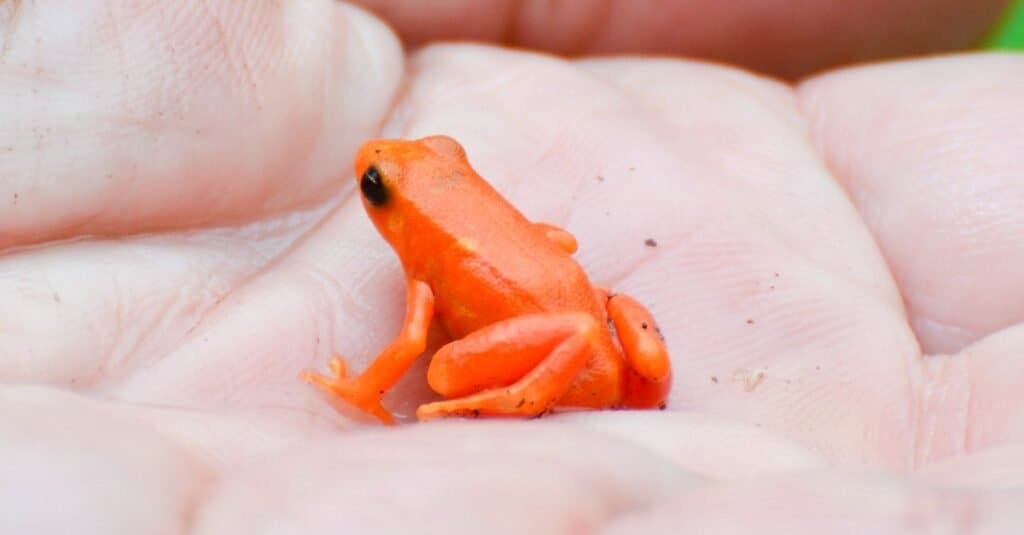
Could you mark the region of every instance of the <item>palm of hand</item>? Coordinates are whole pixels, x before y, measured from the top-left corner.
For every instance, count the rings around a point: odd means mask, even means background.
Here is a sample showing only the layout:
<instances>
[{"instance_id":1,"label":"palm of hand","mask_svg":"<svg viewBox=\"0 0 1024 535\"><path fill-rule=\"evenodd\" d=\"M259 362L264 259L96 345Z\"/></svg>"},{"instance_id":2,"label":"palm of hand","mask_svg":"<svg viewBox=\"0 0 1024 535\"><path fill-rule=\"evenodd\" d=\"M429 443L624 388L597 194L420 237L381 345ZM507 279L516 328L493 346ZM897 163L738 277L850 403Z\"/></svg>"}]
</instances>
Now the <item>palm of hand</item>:
<instances>
[{"instance_id":1,"label":"palm of hand","mask_svg":"<svg viewBox=\"0 0 1024 535\"><path fill-rule=\"evenodd\" d=\"M1006 486L1007 480L976 471L1020 455L1019 353L1024 348L1018 279L1021 183L1014 183L1016 139L951 150L951 139L975 144L1022 114L1008 89L1016 58L975 58L869 68L818 78L793 88L727 69L667 60L591 60L574 62L468 45L437 46L413 55L407 80L394 39L368 17L345 10L335 16L350 32L302 50L318 68L279 67L267 58L281 43L233 57L211 76L187 70L178 101L122 83L154 116L98 107L101 157L42 144L52 157L27 167L19 149L0 161L36 186L18 191L6 224L8 245L92 234L120 237L55 243L6 255L7 324L0 374L7 381L49 384L106 399L95 400L45 387L4 387L5 465L64 467L60 490L31 468L11 472L17 492L0 501L34 508L33 490L67 503L89 494L90 506L59 511L48 522L123 529L194 522L200 532L233 532L282 523L315 530L426 519L509 529L589 527L723 526L782 488L789 491L766 515L798 527L850 515L883 526L936 504L938 491L904 476L963 487ZM562 224L580 239L579 259L595 281L632 293L654 311L669 341L677 381L666 413L586 413L529 422L449 422L378 432L340 414L294 376L340 350L358 370L397 332L404 303L399 265L363 215L344 170L356 144L370 135L410 137L447 133L463 142L473 165L531 218ZM413 370L387 401L399 415L430 398L421 369ZM1012 513L999 499L950 501L932 519L983 511L989 519ZM962 68L976 69L973 80L953 80L924 99L912 79L945 80ZM65 175L88 168L71 186L75 205L40 177ZM834 469L834 465L890 469L885 477ZM808 499L827 515L803 517ZM822 483L847 490L837 495L812 490ZM448 494L474 488L452 508ZM216 88L246 96L225 102ZM858 495L883 496L870 504L849 499ZM420 514L386 515L397 506ZM142 132L141 147L122 143Z\"/></svg>"}]
</instances>

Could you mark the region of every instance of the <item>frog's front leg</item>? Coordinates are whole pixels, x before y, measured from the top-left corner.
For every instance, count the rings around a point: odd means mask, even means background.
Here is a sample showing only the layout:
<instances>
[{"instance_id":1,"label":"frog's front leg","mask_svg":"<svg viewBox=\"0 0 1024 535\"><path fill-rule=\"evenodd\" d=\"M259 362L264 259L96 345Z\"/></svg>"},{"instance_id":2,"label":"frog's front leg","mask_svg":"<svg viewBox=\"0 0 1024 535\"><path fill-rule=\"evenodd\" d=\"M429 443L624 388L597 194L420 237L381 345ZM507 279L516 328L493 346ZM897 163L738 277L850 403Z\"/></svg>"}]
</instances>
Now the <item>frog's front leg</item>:
<instances>
[{"instance_id":1,"label":"frog's front leg","mask_svg":"<svg viewBox=\"0 0 1024 535\"><path fill-rule=\"evenodd\" d=\"M401 332L371 363L358 377L347 377L345 364L340 358L333 358L329 364L333 377L324 376L311 371L301 372L301 378L318 386L333 395L375 416L386 424L394 424L394 418L381 404L381 398L404 374L420 354L425 350L428 328L433 315L434 297L430 288L425 282L409 279L407 290L407 310Z\"/></svg>"},{"instance_id":2,"label":"frog's front leg","mask_svg":"<svg viewBox=\"0 0 1024 535\"><path fill-rule=\"evenodd\" d=\"M608 318L614 326L616 334L631 372L626 379L623 406L629 408L664 408L671 385L671 364L662 334L652 314L641 304L630 296L620 293L613 293L606 289L600 287L597 294L606 296L606 307Z\"/></svg>"},{"instance_id":3,"label":"frog's front leg","mask_svg":"<svg viewBox=\"0 0 1024 535\"><path fill-rule=\"evenodd\" d=\"M526 417L542 414L556 404L572 384L591 356L598 339L598 322L590 315L583 313L550 313L525 315L498 322L442 347L433 357L428 373L428 382L434 390L450 399L421 406L416 413L421 421L451 416L515 416Z\"/></svg>"}]
</instances>

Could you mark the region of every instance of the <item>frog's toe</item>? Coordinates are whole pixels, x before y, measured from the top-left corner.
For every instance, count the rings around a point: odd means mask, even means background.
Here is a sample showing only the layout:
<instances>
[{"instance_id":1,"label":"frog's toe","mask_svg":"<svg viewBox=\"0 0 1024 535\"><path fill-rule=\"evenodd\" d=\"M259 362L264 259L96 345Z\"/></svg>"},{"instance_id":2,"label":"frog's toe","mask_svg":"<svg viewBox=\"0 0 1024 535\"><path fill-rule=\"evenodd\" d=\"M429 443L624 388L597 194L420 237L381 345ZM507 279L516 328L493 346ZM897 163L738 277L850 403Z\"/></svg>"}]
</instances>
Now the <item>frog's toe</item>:
<instances>
[{"instance_id":1,"label":"frog's toe","mask_svg":"<svg viewBox=\"0 0 1024 535\"><path fill-rule=\"evenodd\" d=\"M392 414L382 406L381 400L383 392L366 388L363 384L358 381L344 377L344 363L339 359L332 359L329 365L335 377L328 377L312 371L304 371L299 375L301 379L316 386L332 396L376 417L385 424L394 424L394 418Z\"/></svg>"},{"instance_id":2,"label":"frog's toe","mask_svg":"<svg viewBox=\"0 0 1024 535\"><path fill-rule=\"evenodd\" d=\"M328 365L335 378L341 379L347 377L347 368L345 362L341 357L335 356L329 361Z\"/></svg>"}]
</instances>

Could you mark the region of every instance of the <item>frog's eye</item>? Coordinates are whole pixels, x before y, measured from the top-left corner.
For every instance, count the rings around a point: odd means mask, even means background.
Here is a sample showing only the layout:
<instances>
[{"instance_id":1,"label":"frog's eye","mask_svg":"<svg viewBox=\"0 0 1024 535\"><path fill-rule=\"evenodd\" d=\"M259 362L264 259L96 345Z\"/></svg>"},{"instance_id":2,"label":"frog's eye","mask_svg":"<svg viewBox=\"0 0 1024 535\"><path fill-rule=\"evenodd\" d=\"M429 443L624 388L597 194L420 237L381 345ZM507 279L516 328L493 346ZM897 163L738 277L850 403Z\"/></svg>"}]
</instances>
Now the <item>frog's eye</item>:
<instances>
[{"instance_id":1,"label":"frog's eye","mask_svg":"<svg viewBox=\"0 0 1024 535\"><path fill-rule=\"evenodd\" d=\"M388 193L379 172L375 167L371 165L366 170L362 176L360 181L360 185L363 196L372 204L376 206L381 206L388 200Z\"/></svg>"}]
</instances>

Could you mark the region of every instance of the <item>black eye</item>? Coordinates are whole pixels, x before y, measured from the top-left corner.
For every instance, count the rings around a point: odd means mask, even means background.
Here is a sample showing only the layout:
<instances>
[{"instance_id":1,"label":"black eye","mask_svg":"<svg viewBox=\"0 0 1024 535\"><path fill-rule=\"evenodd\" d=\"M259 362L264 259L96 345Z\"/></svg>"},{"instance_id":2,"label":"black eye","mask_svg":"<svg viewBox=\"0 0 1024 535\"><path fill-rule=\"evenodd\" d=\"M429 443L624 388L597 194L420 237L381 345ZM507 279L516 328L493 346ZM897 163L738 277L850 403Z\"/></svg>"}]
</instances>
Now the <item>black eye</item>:
<instances>
[{"instance_id":1,"label":"black eye","mask_svg":"<svg viewBox=\"0 0 1024 535\"><path fill-rule=\"evenodd\" d=\"M379 171L373 166L369 166L360 179L360 184L361 190L365 198L372 204L376 206L382 205L387 201L388 193L382 180Z\"/></svg>"}]
</instances>

